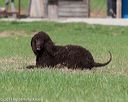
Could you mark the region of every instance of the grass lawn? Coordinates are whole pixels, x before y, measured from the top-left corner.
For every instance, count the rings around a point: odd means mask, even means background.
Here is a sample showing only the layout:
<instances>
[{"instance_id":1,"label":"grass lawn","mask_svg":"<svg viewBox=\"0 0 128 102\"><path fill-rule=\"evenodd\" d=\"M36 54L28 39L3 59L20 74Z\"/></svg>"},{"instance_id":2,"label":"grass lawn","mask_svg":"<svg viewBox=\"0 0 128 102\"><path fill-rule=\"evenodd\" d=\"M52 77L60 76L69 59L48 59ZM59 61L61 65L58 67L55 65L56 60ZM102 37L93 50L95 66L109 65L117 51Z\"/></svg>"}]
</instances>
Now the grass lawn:
<instances>
[{"instance_id":1,"label":"grass lawn","mask_svg":"<svg viewBox=\"0 0 128 102\"><path fill-rule=\"evenodd\" d=\"M0 22L0 87L0 101L8 100L10 102L14 102L14 100L18 100L18 102L31 102L29 101L38 102L97 102L128 102L128 66L127 62L128 58L128 32L127 27L106 26L94 25L90 25L82 23L65 23L65 24L50 22L35 22L31 23L19 22L21 23L15 22ZM30 45L30 41L32 36L35 32L42 31L42 30L48 33L53 41L57 44L61 45L72 44L79 45L84 47L91 51L94 57L97 62L106 62L109 58L108 50L112 52L113 58L111 63L107 66L96 69L90 70L70 70L62 68L63 69L51 68L37 69L29 70L24 67L31 64L35 64L35 57L31 49Z\"/></svg>"}]
</instances>

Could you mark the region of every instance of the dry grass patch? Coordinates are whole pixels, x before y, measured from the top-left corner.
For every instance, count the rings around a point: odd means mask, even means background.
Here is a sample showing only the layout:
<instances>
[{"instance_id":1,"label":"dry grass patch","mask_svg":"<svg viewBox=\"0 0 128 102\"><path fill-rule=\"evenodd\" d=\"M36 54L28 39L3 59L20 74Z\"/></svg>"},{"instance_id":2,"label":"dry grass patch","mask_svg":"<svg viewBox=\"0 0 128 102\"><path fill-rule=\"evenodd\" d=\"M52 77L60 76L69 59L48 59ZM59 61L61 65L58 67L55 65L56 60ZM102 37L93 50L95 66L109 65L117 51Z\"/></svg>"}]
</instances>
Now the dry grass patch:
<instances>
[{"instance_id":1,"label":"dry grass patch","mask_svg":"<svg viewBox=\"0 0 128 102\"><path fill-rule=\"evenodd\" d=\"M28 35L27 32L23 31L18 31L12 30L14 31L4 31L0 32L0 37L4 37L15 36L27 36Z\"/></svg>"}]
</instances>

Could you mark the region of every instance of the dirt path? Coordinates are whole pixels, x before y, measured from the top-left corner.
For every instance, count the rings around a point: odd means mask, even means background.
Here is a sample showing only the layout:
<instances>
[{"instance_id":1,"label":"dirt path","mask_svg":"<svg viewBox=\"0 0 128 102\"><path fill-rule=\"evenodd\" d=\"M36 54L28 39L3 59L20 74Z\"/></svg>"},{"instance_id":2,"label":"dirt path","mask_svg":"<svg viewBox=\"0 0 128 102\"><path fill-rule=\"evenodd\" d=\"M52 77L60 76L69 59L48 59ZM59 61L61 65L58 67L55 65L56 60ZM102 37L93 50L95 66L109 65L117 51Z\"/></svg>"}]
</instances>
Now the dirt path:
<instances>
[{"instance_id":1,"label":"dirt path","mask_svg":"<svg viewBox=\"0 0 128 102\"><path fill-rule=\"evenodd\" d=\"M52 19L54 20L50 19L41 19L33 18L19 19L5 18L7 19L0 19L0 21L15 21L22 22L20 21L26 22L41 21L53 21L62 23L77 22L82 22L90 24L94 24L107 25L123 26L128 26L128 19L119 19L105 18L74 18L60 19Z\"/></svg>"}]
</instances>

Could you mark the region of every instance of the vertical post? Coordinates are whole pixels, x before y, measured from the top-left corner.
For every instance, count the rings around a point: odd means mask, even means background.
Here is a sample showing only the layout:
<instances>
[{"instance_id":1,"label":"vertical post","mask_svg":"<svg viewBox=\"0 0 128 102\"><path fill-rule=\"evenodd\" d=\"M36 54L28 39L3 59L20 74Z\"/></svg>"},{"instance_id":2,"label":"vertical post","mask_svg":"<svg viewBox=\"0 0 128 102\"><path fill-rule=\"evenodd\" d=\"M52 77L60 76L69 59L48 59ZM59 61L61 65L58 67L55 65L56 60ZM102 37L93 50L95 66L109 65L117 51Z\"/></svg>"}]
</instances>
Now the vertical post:
<instances>
[{"instance_id":1,"label":"vertical post","mask_svg":"<svg viewBox=\"0 0 128 102\"><path fill-rule=\"evenodd\" d=\"M87 0L88 10L88 17L90 17L90 0Z\"/></svg>"},{"instance_id":2,"label":"vertical post","mask_svg":"<svg viewBox=\"0 0 128 102\"><path fill-rule=\"evenodd\" d=\"M82 0L82 1L87 7L86 6L87 12L87 16L89 19L90 15L90 0Z\"/></svg>"},{"instance_id":3,"label":"vertical post","mask_svg":"<svg viewBox=\"0 0 128 102\"><path fill-rule=\"evenodd\" d=\"M49 0L48 5L48 16L50 19L54 19L58 18L58 0Z\"/></svg>"},{"instance_id":4,"label":"vertical post","mask_svg":"<svg viewBox=\"0 0 128 102\"><path fill-rule=\"evenodd\" d=\"M14 0L11 0L11 9L12 15L15 19L16 18L16 14L12 14L15 13L16 11L14 4Z\"/></svg>"},{"instance_id":5,"label":"vertical post","mask_svg":"<svg viewBox=\"0 0 128 102\"><path fill-rule=\"evenodd\" d=\"M30 0L30 2L29 13L30 17L41 18L46 17L45 6L45 2L44 4L45 0Z\"/></svg>"},{"instance_id":6,"label":"vertical post","mask_svg":"<svg viewBox=\"0 0 128 102\"><path fill-rule=\"evenodd\" d=\"M19 0L18 7L19 5L18 10L18 16L20 19L20 15L21 5L21 0Z\"/></svg>"},{"instance_id":7,"label":"vertical post","mask_svg":"<svg viewBox=\"0 0 128 102\"><path fill-rule=\"evenodd\" d=\"M5 6L7 12L8 10L10 1L9 0L5 0Z\"/></svg>"},{"instance_id":8,"label":"vertical post","mask_svg":"<svg viewBox=\"0 0 128 102\"><path fill-rule=\"evenodd\" d=\"M116 10L117 14L117 18L121 18L122 14L122 9L121 11L122 7L122 0L117 0L117 5L116 3L117 7L117 12Z\"/></svg>"}]
</instances>

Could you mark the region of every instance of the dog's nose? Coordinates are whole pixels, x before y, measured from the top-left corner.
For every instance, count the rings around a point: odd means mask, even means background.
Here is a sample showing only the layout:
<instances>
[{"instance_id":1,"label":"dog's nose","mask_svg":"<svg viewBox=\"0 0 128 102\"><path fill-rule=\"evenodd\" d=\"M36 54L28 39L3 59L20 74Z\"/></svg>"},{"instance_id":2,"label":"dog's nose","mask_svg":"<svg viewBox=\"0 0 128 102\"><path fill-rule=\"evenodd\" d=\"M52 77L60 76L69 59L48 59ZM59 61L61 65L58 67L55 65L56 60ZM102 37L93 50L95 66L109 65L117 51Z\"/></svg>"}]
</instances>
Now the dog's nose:
<instances>
[{"instance_id":1,"label":"dog's nose","mask_svg":"<svg viewBox=\"0 0 128 102\"><path fill-rule=\"evenodd\" d=\"M39 46L38 48L37 46L36 50L40 50Z\"/></svg>"}]
</instances>

